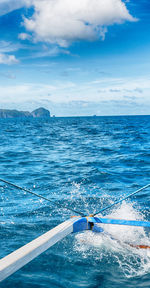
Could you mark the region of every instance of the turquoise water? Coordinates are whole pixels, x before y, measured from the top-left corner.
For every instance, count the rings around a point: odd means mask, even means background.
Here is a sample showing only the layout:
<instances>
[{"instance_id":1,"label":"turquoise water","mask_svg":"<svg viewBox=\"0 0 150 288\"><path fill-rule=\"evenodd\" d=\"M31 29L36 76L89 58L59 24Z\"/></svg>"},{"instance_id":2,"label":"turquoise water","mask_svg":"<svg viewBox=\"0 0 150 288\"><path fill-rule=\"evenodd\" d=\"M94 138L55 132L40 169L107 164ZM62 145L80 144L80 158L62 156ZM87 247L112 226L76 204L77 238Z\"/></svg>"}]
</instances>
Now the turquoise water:
<instances>
[{"instance_id":1,"label":"turquoise water","mask_svg":"<svg viewBox=\"0 0 150 288\"><path fill-rule=\"evenodd\" d=\"M150 179L150 116L140 116L126 117L84 117L64 118L8 120L0 119L0 177L36 192L50 199L87 214L93 213L105 206L112 203L116 198L124 196L149 183ZM150 245L149 231L142 228L122 227L106 225L104 229L120 240L118 242L102 235L96 235L91 232L87 232L71 235L48 250L0 284L1 288L28 287L72 288L83 287L93 288L130 287L150 287L150 250L139 250L120 243L124 241L136 244L145 244ZM4 256L49 230L70 217L73 213L50 204L31 195L0 183L0 258ZM150 204L150 189L146 189L131 199L104 213L104 216L135 220L150 220L149 208Z\"/></svg>"}]
</instances>

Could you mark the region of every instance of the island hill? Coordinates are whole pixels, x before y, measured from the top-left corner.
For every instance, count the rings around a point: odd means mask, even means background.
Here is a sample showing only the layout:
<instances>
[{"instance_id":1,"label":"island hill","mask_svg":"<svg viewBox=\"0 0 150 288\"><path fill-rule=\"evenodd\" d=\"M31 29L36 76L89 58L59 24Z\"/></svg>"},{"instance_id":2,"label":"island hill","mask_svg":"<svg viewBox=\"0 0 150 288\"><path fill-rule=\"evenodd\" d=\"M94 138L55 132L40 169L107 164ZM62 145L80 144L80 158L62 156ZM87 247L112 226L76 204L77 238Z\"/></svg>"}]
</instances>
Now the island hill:
<instances>
[{"instance_id":1,"label":"island hill","mask_svg":"<svg viewBox=\"0 0 150 288\"><path fill-rule=\"evenodd\" d=\"M12 110L4 109L0 109L0 118L48 118L50 117L50 113L49 110L46 109L41 107L42 108L39 108L31 112L25 111Z\"/></svg>"}]
</instances>

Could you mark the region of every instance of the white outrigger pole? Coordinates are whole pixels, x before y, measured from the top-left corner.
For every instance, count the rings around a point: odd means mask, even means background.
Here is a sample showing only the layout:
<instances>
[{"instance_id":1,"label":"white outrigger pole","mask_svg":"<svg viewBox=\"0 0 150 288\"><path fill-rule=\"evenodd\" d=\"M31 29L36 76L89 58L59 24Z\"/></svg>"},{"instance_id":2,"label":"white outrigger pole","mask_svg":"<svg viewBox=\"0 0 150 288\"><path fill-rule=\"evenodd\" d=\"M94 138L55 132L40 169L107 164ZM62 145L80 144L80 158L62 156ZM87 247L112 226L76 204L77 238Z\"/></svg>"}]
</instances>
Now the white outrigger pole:
<instances>
[{"instance_id":1,"label":"white outrigger pole","mask_svg":"<svg viewBox=\"0 0 150 288\"><path fill-rule=\"evenodd\" d=\"M62 223L34 240L27 244L5 257L0 260L0 282L17 271L22 267L31 261L56 243L64 238L68 235L72 233L79 232L87 230L91 230L94 232L104 232L103 228L96 225L96 223L103 224L111 224L124 225L133 226L150 227L150 222L140 221L134 221L104 218L92 217L92 215L88 217L82 217L78 216L70 219ZM150 248L149 246L141 245L131 245L132 247L139 248Z\"/></svg>"},{"instance_id":2,"label":"white outrigger pole","mask_svg":"<svg viewBox=\"0 0 150 288\"><path fill-rule=\"evenodd\" d=\"M96 214L85 217L86 216L77 216L70 219L64 222L32 241L13 252L0 260L0 282L2 281L17 271L22 267L31 261L52 246L56 243L64 238L69 234L83 231L87 230L91 230L98 233L102 232L105 233L103 228L98 225L103 224L112 224L133 226L150 227L150 222L115 219L103 218L95 217ZM32 192L28 190L15 185L4 180L0 179L3 182L11 185L22 190L24 190L39 197L39 195ZM146 249L150 247L145 245L133 245L128 243L131 247L140 248L144 248ZM136 191L136 193L142 190L147 188L150 184ZM102 209L103 211L111 207L109 206ZM114 205L121 202L121 200L114 203ZM135 194L135 192L131 194L131 196ZM49 200L43 197L45 200ZM128 195L126 198L130 197ZM79 214L83 215L82 213ZM68 209L71 210L73 209Z\"/></svg>"},{"instance_id":3,"label":"white outrigger pole","mask_svg":"<svg viewBox=\"0 0 150 288\"><path fill-rule=\"evenodd\" d=\"M23 246L17 250L0 260L0 281L2 281L28 263L59 241L65 237L69 234L73 232L73 222L74 221L70 220L64 222L51 230L44 234L27 244Z\"/></svg>"}]
</instances>

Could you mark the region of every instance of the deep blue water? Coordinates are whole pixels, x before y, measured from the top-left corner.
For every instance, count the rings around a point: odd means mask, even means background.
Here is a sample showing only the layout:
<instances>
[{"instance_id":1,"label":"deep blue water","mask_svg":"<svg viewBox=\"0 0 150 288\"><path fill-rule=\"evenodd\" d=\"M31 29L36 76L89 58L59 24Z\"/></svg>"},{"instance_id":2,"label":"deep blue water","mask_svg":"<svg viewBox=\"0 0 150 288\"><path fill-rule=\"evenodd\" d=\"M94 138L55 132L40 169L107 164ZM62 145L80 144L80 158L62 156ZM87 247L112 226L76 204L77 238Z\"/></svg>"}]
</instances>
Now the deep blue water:
<instances>
[{"instance_id":1,"label":"deep blue water","mask_svg":"<svg viewBox=\"0 0 150 288\"><path fill-rule=\"evenodd\" d=\"M0 177L43 195L50 199L85 213L90 214L111 203L118 197L122 197L150 182L150 116L122 117L84 117L64 118L8 120L0 119ZM4 281L0 284L2 288L12 287L29 288L47 287L54 288L59 287L64 288L68 287L72 288L83 287L93 288L130 287L150 287L150 251L138 251L134 248L128 248L120 245L116 242L108 239L104 239L101 235L93 235L91 231L75 235L71 235L51 248ZM70 217L72 213L16 189L0 183L0 258L4 256L49 230ZM150 188L104 214L118 218L150 220L149 208L150 204ZM143 244L149 243L149 231L127 228L115 228L111 231L123 241L126 236L129 241L139 244L139 240Z\"/></svg>"}]
</instances>

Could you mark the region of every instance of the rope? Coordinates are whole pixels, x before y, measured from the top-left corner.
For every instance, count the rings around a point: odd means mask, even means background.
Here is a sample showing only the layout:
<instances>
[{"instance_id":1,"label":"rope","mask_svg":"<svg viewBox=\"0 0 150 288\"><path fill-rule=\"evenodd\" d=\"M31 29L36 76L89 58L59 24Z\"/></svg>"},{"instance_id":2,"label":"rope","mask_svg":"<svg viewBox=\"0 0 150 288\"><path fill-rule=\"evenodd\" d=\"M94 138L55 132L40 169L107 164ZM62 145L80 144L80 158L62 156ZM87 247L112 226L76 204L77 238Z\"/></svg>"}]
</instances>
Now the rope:
<instances>
[{"instance_id":1,"label":"rope","mask_svg":"<svg viewBox=\"0 0 150 288\"><path fill-rule=\"evenodd\" d=\"M150 186L150 184L147 184L147 185L143 187L128 195L120 200L118 200L112 204L108 206L103 208L94 214L93 216L95 216L100 213L104 211L109 209L110 208L111 208L117 204L118 204L132 196L138 193L143 190L144 190Z\"/></svg>"},{"instance_id":2,"label":"rope","mask_svg":"<svg viewBox=\"0 0 150 288\"><path fill-rule=\"evenodd\" d=\"M6 184L13 186L13 187L26 192L38 197L47 201L53 204L54 205L58 206L62 208L64 208L75 213L81 215L79 216L84 216L84 214L71 208L69 208L63 205L49 199L41 195L31 191L25 188L23 188L17 185L3 179L0 179L0 181Z\"/></svg>"},{"instance_id":3,"label":"rope","mask_svg":"<svg viewBox=\"0 0 150 288\"><path fill-rule=\"evenodd\" d=\"M127 244L131 247L139 249L150 249L150 246L146 245L140 245L142 244L138 245L140 244L135 245L137 244L132 244L124 242L126 243L124 244Z\"/></svg>"},{"instance_id":4,"label":"rope","mask_svg":"<svg viewBox=\"0 0 150 288\"><path fill-rule=\"evenodd\" d=\"M60 204L45 197L41 195L31 191L25 188L19 186L10 182L0 178L0 181L4 183L12 186L18 189L26 192L38 197L47 201L53 204L54 205L58 206L62 208L64 208L79 215L83 217L85 217L85 215L81 212L75 210L71 208L67 207L64 205ZM143 190L144 190L150 186L150 183L145 186L137 190L123 198L106 207L103 208L91 216L93 216L93 217L102 212L109 209L125 200L134 195L138 193Z\"/></svg>"}]
</instances>

